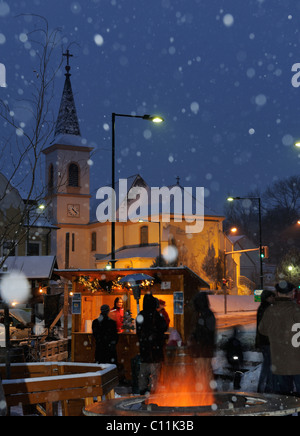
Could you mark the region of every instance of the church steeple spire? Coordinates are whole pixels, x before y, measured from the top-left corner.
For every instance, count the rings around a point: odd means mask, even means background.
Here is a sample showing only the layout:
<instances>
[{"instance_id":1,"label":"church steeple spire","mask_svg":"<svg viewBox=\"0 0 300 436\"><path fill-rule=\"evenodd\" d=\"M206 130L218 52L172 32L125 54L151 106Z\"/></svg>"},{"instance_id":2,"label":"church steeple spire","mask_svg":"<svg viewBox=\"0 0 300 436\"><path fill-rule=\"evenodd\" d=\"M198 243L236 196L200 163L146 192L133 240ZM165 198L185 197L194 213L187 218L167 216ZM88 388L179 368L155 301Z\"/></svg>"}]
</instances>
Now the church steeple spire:
<instances>
[{"instance_id":1,"label":"church steeple spire","mask_svg":"<svg viewBox=\"0 0 300 436\"><path fill-rule=\"evenodd\" d=\"M68 134L77 136L81 136L75 103L70 78L71 75L70 72L69 58L73 56L68 50L62 55L67 57L66 73L65 76L66 76L60 107L55 129L55 137L61 134Z\"/></svg>"}]
</instances>

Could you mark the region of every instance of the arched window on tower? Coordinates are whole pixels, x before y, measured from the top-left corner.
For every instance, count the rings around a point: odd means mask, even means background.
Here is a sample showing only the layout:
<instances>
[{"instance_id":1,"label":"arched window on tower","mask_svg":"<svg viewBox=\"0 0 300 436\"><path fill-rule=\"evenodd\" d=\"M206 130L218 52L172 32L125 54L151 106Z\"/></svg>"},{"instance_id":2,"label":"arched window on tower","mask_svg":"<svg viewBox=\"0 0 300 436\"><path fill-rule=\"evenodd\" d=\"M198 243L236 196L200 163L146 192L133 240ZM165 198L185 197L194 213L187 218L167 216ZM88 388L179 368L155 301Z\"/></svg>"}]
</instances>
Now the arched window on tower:
<instances>
[{"instance_id":1,"label":"arched window on tower","mask_svg":"<svg viewBox=\"0 0 300 436\"><path fill-rule=\"evenodd\" d=\"M51 191L53 190L54 186L54 171L53 164L51 163L48 170L49 171L48 174L48 190Z\"/></svg>"},{"instance_id":2,"label":"arched window on tower","mask_svg":"<svg viewBox=\"0 0 300 436\"><path fill-rule=\"evenodd\" d=\"M77 187L79 187L79 168L77 164L73 163L72 162L69 166L68 173L68 186Z\"/></svg>"},{"instance_id":3,"label":"arched window on tower","mask_svg":"<svg viewBox=\"0 0 300 436\"><path fill-rule=\"evenodd\" d=\"M148 245L148 226L142 226L140 229L140 245Z\"/></svg>"}]
</instances>

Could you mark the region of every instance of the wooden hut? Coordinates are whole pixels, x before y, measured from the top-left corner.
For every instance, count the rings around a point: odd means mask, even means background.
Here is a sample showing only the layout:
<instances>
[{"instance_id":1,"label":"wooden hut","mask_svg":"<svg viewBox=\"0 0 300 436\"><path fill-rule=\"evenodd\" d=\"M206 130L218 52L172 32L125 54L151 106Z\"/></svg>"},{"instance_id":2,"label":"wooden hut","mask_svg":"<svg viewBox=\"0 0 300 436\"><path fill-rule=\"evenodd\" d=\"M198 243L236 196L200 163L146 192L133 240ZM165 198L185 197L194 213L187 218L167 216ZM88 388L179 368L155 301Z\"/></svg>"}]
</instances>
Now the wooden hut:
<instances>
[{"instance_id":1,"label":"wooden hut","mask_svg":"<svg viewBox=\"0 0 300 436\"><path fill-rule=\"evenodd\" d=\"M122 296L124 303L124 309L130 311L132 318L137 318L137 303L132 290L121 286L117 281L122 277L134 274L145 274L154 278L154 284L150 287L141 288L140 307L142 308L145 293L150 291L157 298L166 301L166 310L170 318L170 328L175 328L180 334L183 342L185 342L192 328L192 315L193 306L190 302L198 291L209 289L209 285L191 270L186 267L176 267L174 268L127 269L98 270L86 270L72 269L55 271L60 277L66 279L72 283L71 311L72 315L72 338L71 351L72 361L85 362L94 362L94 341L91 329L92 321L99 316L101 304L108 304L112 309L115 297ZM120 333L117 349L119 363L123 364L126 378L131 378L131 359L139 353L137 337L134 330L126 331ZM63 300L67 303L68 297ZM68 307L63 310L67 313Z\"/></svg>"}]
</instances>

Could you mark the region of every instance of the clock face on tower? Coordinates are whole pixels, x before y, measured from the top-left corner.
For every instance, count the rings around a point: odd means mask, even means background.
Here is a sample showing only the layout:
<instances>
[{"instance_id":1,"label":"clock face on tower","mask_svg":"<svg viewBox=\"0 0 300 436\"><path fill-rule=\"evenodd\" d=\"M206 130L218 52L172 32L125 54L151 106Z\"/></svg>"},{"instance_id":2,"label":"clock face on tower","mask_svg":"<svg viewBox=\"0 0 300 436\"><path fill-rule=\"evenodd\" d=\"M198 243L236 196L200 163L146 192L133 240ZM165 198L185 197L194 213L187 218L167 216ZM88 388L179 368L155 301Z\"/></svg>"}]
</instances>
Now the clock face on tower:
<instances>
[{"instance_id":1,"label":"clock face on tower","mask_svg":"<svg viewBox=\"0 0 300 436\"><path fill-rule=\"evenodd\" d=\"M80 217L80 205L78 204L68 204L67 207L67 215L70 217Z\"/></svg>"}]
</instances>

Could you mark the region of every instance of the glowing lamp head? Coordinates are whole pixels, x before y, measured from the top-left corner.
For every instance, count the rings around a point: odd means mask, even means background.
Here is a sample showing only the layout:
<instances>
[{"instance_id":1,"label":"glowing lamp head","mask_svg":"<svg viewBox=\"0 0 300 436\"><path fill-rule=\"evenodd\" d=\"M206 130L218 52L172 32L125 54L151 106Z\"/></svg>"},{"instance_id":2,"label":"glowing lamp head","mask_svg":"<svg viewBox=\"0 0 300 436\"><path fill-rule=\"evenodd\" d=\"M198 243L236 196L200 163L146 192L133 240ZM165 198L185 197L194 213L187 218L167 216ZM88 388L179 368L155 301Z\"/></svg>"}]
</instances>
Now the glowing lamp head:
<instances>
[{"instance_id":1,"label":"glowing lamp head","mask_svg":"<svg viewBox=\"0 0 300 436\"><path fill-rule=\"evenodd\" d=\"M143 119L151 121L154 123L161 123L165 120L161 117L156 115L145 115L144 114Z\"/></svg>"},{"instance_id":2,"label":"glowing lamp head","mask_svg":"<svg viewBox=\"0 0 300 436\"><path fill-rule=\"evenodd\" d=\"M153 117L152 122L157 123L161 123L165 120L164 119L158 116L154 116L156 117Z\"/></svg>"}]
</instances>

